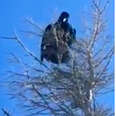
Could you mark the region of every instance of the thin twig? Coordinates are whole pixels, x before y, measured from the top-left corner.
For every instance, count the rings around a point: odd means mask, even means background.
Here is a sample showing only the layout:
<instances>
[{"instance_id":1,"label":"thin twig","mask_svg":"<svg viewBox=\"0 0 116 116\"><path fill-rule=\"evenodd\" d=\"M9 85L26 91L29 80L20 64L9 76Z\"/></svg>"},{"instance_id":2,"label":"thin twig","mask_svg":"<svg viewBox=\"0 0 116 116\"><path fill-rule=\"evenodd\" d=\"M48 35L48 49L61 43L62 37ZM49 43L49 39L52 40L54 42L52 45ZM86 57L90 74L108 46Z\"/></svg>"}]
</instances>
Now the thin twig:
<instances>
[{"instance_id":1,"label":"thin twig","mask_svg":"<svg viewBox=\"0 0 116 116\"><path fill-rule=\"evenodd\" d=\"M8 111L3 108L1 109L5 116L11 116Z\"/></svg>"}]
</instances>

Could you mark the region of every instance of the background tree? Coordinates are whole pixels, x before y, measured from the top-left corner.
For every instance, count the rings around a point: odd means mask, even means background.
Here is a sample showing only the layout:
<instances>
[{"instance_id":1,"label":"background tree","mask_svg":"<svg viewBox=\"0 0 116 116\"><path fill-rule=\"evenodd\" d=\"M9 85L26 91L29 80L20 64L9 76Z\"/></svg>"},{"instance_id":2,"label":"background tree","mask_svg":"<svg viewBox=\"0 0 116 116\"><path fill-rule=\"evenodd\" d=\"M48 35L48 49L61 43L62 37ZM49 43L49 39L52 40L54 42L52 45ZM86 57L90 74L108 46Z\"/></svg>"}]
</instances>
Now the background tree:
<instances>
[{"instance_id":1,"label":"background tree","mask_svg":"<svg viewBox=\"0 0 116 116\"><path fill-rule=\"evenodd\" d=\"M27 55L27 57L31 59L36 65L26 63L25 58L21 59L14 54L11 54L13 59L12 60L15 64L16 68L16 63L21 66L14 71L9 71L9 77L13 77L13 79L10 79L8 83L9 87L9 95L13 98L17 100L19 104L27 110L27 115L34 116L34 115L41 116L47 115L54 116L111 116L114 114L104 106L101 106L98 100L95 100L100 96L113 90L113 71L110 70L111 63L114 51L113 44L112 46L111 38L107 32L106 34L106 22L104 18L104 13L109 2L104 5L102 5L100 1L92 0L92 4L91 15L87 16L88 20L84 19L85 26L84 30L88 33L81 38L77 37L77 41L73 44L70 50L71 59L69 63L65 64L56 65L49 63L42 63L36 55L27 48L16 33L14 37L2 37L5 39L12 39L16 41L24 50ZM27 22L33 26L38 28L40 30L40 34L33 31L27 31L26 33L35 35L41 37L43 30L36 23L29 19L26 19Z\"/></svg>"}]
</instances>

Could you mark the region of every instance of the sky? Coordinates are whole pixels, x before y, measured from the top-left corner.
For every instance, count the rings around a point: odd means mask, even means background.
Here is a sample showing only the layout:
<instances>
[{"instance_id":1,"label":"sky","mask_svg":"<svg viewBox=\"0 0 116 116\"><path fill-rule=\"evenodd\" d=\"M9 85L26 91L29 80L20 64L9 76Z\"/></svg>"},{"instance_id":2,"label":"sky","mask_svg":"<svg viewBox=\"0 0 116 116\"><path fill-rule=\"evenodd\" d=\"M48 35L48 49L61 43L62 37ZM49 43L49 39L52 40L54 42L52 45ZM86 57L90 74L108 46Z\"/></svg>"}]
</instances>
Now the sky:
<instances>
[{"instance_id":1,"label":"sky","mask_svg":"<svg viewBox=\"0 0 116 116\"><path fill-rule=\"evenodd\" d=\"M15 29L16 30L22 30L26 28L27 28L24 22L25 18L32 18L34 21L43 26L47 25L55 19L56 16L57 18L62 11L66 11L70 13L70 23L76 28L77 34L81 31L81 23L83 12L87 11L91 0L45 0L0 0L0 36L12 36ZM8 40L4 40L0 39L0 81L4 79L5 77L5 71L9 69L8 59L10 51L11 52L16 52L17 54L21 54L22 52L23 51L17 48L18 47L16 43ZM4 107L6 108L14 114L13 116L23 116L20 111L17 110L16 106L14 101L9 100L9 96L6 95L7 91L0 88L0 108ZM111 33L111 35L113 35L114 29L114 18L113 14L114 10L113 0L110 0L110 4L106 13L107 17L107 21L109 33ZM114 100L113 93L109 93L102 102L105 103L113 108L114 107L113 104ZM29 45L31 49L34 49L34 46L30 46L35 44L30 43L30 45ZM0 112L0 116L2 116L2 112ZM106 99L109 98L109 101Z\"/></svg>"}]
</instances>

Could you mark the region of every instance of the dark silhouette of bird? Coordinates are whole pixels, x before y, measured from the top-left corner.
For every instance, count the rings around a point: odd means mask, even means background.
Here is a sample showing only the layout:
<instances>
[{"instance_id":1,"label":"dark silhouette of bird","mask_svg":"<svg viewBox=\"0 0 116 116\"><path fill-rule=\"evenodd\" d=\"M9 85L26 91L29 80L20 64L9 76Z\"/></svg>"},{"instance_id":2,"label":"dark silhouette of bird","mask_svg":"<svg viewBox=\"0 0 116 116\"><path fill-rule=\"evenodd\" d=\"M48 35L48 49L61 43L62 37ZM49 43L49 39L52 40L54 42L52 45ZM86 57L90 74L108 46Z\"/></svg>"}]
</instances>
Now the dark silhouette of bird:
<instances>
[{"instance_id":1,"label":"dark silhouette of bird","mask_svg":"<svg viewBox=\"0 0 116 116\"><path fill-rule=\"evenodd\" d=\"M57 64L60 63L64 63L68 61L69 59L69 51L68 47L70 47L75 39L76 39L76 30L72 28L73 27L69 24L68 20L69 18L69 14L66 12L62 12L58 19L54 24L50 24L46 27L44 32L43 34L41 46L41 60L42 62L44 58L47 60Z\"/></svg>"}]
</instances>

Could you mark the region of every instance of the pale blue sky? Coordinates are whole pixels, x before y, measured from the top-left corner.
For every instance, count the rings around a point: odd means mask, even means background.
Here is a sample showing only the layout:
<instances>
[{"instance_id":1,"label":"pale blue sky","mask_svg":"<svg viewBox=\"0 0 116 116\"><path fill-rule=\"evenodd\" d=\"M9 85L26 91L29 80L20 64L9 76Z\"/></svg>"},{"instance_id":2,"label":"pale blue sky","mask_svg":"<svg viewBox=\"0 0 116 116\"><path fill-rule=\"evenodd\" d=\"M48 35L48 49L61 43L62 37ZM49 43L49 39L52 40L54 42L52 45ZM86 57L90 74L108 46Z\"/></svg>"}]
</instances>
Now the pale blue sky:
<instances>
[{"instance_id":1,"label":"pale blue sky","mask_svg":"<svg viewBox=\"0 0 116 116\"><path fill-rule=\"evenodd\" d=\"M77 32L77 35L81 29L81 22L82 16L84 11L87 11L91 0L47 0L1 0L0 3L0 36L12 36L15 29L17 30L21 30L23 27L24 26L23 23L25 17L32 17L33 19L34 20L41 25L45 25L51 22L55 14L59 15L62 11L66 11L70 13L71 16L70 21L72 25L76 28ZM4 72L9 68L7 60L9 55L9 52L19 52L20 55L21 53L22 52L18 49L15 49L17 46L15 42L11 42L6 40L0 40L0 79L1 81L4 77ZM1 89L0 89L0 108L3 107L7 107L10 111L16 115L12 115L14 116L23 116L23 115L19 113L22 111L13 110L14 107L16 109L14 102L8 99L8 96L3 93L6 93L7 93L7 89L6 92L2 92L4 91ZM107 10L107 17L106 17L108 21L108 29L110 34L113 35L114 27L114 19L113 14L114 11L113 0L110 0L110 4ZM103 103L105 103L112 107L113 109L113 94L108 94L104 100L103 98ZM0 111L0 116L2 115Z\"/></svg>"}]
</instances>

